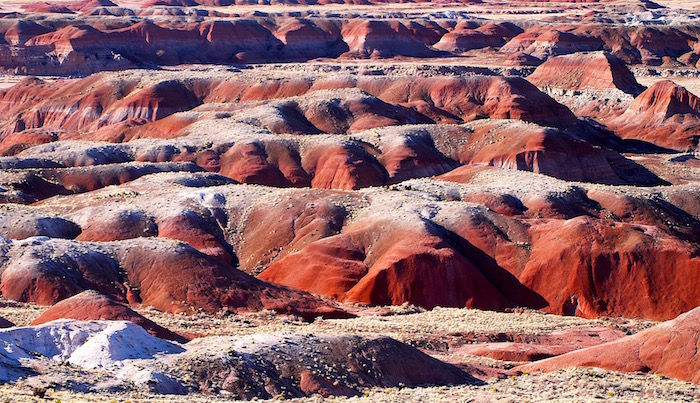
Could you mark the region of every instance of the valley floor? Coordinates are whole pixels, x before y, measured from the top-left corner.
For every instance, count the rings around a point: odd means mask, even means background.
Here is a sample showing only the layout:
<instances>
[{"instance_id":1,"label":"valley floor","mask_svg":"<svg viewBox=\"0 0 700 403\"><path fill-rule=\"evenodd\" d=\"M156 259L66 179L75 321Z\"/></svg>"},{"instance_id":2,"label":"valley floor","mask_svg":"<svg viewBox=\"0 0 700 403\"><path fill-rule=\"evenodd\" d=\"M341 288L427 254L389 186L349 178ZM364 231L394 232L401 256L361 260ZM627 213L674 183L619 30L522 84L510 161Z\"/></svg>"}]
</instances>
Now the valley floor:
<instances>
[{"instance_id":1,"label":"valley floor","mask_svg":"<svg viewBox=\"0 0 700 403\"><path fill-rule=\"evenodd\" d=\"M504 402L551 401L567 402L602 401L629 402L691 402L700 400L700 392L696 385L661 376L638 373L622 373L593 368L575 368L546 373L535 373L518 376L509 375L508 370L518 363L464 354L450 354L448 346L475 345L493 340L507 340L516 335L534 337L571 329L616 329L630 335L654 325L652 321L605 318L593 320L545 314L532 310L520 310L504 313L468 309L438 308L428 311L410 306L369 308L347 307L360 315L354 319L337 320L320 318L310 323L295 318L268 312L221 316L200 315L188 316L168 314L149 309L138 310L145 316L159 324L179 333L199 337L218 335L234 336L261 333L276 333L386 335L415 346L437 358L471 368L479 368L482 384L453 386L406 388L364 388L362 397L316 397L288 400L315 402L453 402L470 401L481 402L500 401ZM0 401L19 402L197 402L229 402L232 397L195 394L186 396L149 394L141 392L85 393L52 388L50 384L36 385L28 380L12 385L0 385ZM46 309L35 305L0 300L0 316L10 319L20 326L27 325ZM38 390L45 390L44 400L36 396Z\"/></svg>"}]
</instances>

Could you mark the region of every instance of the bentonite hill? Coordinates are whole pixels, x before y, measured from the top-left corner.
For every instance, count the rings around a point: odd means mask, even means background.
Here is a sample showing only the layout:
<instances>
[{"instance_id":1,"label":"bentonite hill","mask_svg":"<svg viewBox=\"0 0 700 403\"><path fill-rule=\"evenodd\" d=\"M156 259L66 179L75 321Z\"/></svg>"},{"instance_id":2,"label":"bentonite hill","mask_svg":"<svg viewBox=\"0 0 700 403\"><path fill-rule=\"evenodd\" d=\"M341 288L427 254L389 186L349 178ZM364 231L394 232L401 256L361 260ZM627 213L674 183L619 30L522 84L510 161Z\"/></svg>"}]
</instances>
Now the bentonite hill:
<instances>
[{"instance_id":1,"label":"bentonite hill","mask_svg":"<svg viewBox=\"0 0 700 403\"><path fill-rule=\"evenodd\" d=\"M206 402L239 400L424 401L700 401L700 1L532 0L3 0L0 9L0 401Z\"/></svg>"}]
</instances>

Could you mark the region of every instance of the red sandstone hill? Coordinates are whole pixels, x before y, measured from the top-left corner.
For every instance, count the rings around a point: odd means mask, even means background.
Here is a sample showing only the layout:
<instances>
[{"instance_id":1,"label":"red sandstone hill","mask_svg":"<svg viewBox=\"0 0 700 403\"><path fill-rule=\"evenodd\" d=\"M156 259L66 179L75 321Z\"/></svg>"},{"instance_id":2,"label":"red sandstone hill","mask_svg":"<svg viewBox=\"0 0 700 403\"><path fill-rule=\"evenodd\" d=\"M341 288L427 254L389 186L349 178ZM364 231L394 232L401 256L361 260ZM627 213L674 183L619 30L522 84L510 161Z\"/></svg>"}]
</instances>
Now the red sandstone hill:
<instances>
[{"instance_id":1,"label":"red sandstone hill","mask_svg":"<svg viewBox=\"0 0 700 403\"><path fill-rule=\"evenodd\" d=\"M94 291L85 291L74 296L61 301L54 305L32 321L31 325L34 326L55 320L62 319L91 320L125 320L133 322L142 327L150 333L157 337L182 343L187 341L187 339L160 326L134 311L125 304L118 302L111 298Z\"/></svg>"},{"instance_id":2,"label":"red sandstone hill","mask_svg":"<svg viewBox=\"0 0 700 403\"><path fill-rule=\"evenodd\" d=\"M351 58L383 58L396 56L427 57L435 56L436 52L427 48L422 41L415 37L413 32L408 29L401 21L351 21L342 28L342 36L349 48L348 52L341 56Z\"/></svg>"},{"instance_id":3,"label":"red sandstone hill","mask_svg":"<svg viewBox=\"0 0 700 403\"><path fill-rule=\"evenodd\" d=\"M700 139L698 132L700 125L700 99L684 88L668 80L664 80L656 83L637 97L623 113L605 123L623 138L637 139L678 150L688 150L697 149Z\"/></svg>"},{"instance_id":4,"label":"red sandstone hill","mask_svg":"<svg viewBox=\"0 0 700 403\"><path fill-rule=\"evenodd\" d=\"M454 30L444 34L434 46L436 49L453 52L464 52L469 50L490 47L498 48L517 35L523 32L521 28L511 23L502 23L491 23L482 25L476 28L465 26L460 29L458 25Z\"/></svg>"},{"instance_id":5,"label":"red sandstone hill","mask_svg":"<svg viewBox=\"0 0 700 403\"><path fill-rule=\"evenodd\" d=\"M523 79L513 77L479 76L460 78L424 78L416 80L407 78L363 78L358 80L336 81L319 79L291 81L282 80L246 81L230 78L226 80L215 79L148 81L117 78L106 74L58 83L47 83L34 79L28 79L4 92L0 102L8 111L0 136L31 129L48 128L66 131L65 138L73 132L93 131L102 127L118 124L123 128L109 127L112 133L123 137L131 126L162 119L177 112L191 110L200 104L228 102L234 104L278 98L304 97L292 103L274 105L280 120L272 121L267 110L262 122L269 121L269 128L281 132L324 132L337 133L398 124L438 122L453 123L488 117L499 119L519 119L544 125L562 127L576 125L578 120L570 111ZM317 92L323 90L337 90L357 88L371 95L354 92L332 94ZM180 122L174 121L169 125L182 127ZM85 113L73 113L84 108ZM250 109L250 102L244 108Z\"/></svg>"},{"instance_id":6,"label":"red sandstone hill","mask_svg":"<svg viewBox=\"0 0 700 403\"><path fill-rule=\"evenodd\" d=\"M153 307L161 311L190 313L200 310L213 314L224 308L243 311L268 309L309 319L319 315L335 317L348 317L345 312L308 294L270 285L198 252L190 246L166 240L157 241L144 239L110 244L97 244L39 239L34 238L26 241L18 241L2 252L6 258L0 278L0 289L5 297L14 300L51 305L90 288L121 301Z\"/></svg>"},{"instance_id":7,"label":"red sandstone hill","mask_svg":"<svg viewBox=\"0 0 700 403\"><path fill-rule=\"evenodd\" d=\"M35 3L26 4L21 6L22 9L28 12L35 13L43 13L66 14L73 14L74 12L69 8L65 6L60 4L56 4L45 2L37 2Z\"/></svg>"},{"instance_id":8,"label":"red sandstone hill","mask_svg":"<svg viewBox=\"0 0 700 403\"><path fill-rule=\"evenodd\" d=\"M561 55L579 52L603 50L604 42L598 37L589 34L573 32L566 30L561 30L554 28L546 28L534 27L516 36L500 48L500 52L511 53L522 51L540 59L545 59L551 56Z\"/></svg>"},{"instance_id":9,"label":"red sandstone hill","mask_svg":"<svg viewBox=\"0 0 700 403\"><path fill-rule=\"evenodd\" d=\"M21 20L15 22L4 31L4 38L7 43L15 46L19 46L24 44L33 37L51 32L52 30L33 21L27 21Z\"/></svg>"},{"instance_id":10,"label":"red sandstone hill","mask_svg":"<svg viewBox=\"0 0 700 403\"><path fill-rule=\"evenodd\" d=\"M700 360L697 353L697 346L700 341L700 309L696 308L674 319L633 335L615 341L576 351L523 366L515 367L519 371L552 371L567 367L595 367L624 372L649 372L700 384Z\"/></svg>"},{"instance_id":11,"label":"red sandstone hill","mask_svg":"<svg viewBox=\"0 0 700 403\"><path fill-rule=\"evenodd\" d=\"M622 60L606 52L597 52L593 53L580 53L550 58L538 67L527 79L539 87L548 87L575 90L589 89L602 91L616 89L635 95L641 92L642 88L637 82L633 74Z\"/></svg>"},{"instance_id":12,"label":"red sandstone hill","mask_svg":"<svg viewBox=\"0 0 700 403\"><path fill-rule=\"evenodd\" d=\"M459 78L365 78L343 81L314 78L291 80L266 80L252 86L250 81L227 78L186 80L149 81L132 78L113 78L111 74L101 74L60 84L28 79L6 91L0 101L9 112L1 133L3 154L47 157L65 167L111 164L105 167L42 173L68 190L84 191L132 180L148 172L171 170L207 170L220 173L240 182L279 186L306 186L351 189L384 184L411 177L441 174L461 163L487 164L544 173L564 179L611 183L660 184L659 179L612 151L588 145L607 141L594 132L592 137L570 111L523 79L482 76ZM188 127L198 120L210 119L219 108L224 108L226 115L240 116L276 133L354 133L386 126L432 122L455 123L485 118L509 118L511 123L477 125L476 135L464 133L467 142L455 148L439 150L416 137L388 141L370 148L356 142L336 138L310 144L302 137L284 141L260 141L228 142L204 149L201 145L170 145L153 149L145 144L64 150L43 144L66 139L125 141L140 137L186 137ZM568 128L566 133L543 128L521 130L515 119ZM161 165L134 167L122 164L134 161ZM176 165L164 163L169 161L192 163ZM431 168L417 169L420 164L429 164ZM84 107L86 113L74 113Z\"/></svg>"},{"instance_id":13,"label":"red sandstone hill","mask_svg":"<svg viewBox=\"0 0 700 403\"><path fill-rule=\"evenodd\" d=\"M68 223L81 227L79 238L120 242L98 244L30 238L10 243L0 282L5 297L50 303L89 288L167 310L185 310L196 306L212 312L225 305L233 309L274 308L262 295L277 295L281 301L300 301L300 306L319 304L257 282L229 266L235 258L241 271L261 274L260 278L342 300L379 304L415 303L426 306L447 305L501 309L508 306L527 306L555 313L593 317L603 315L668 319L700 304L696 289L685 285L693 283L698 272L697 197L691 187L679 188L661 197L654 188L632 197L598 185L572 185L536 174L473 166L462 167L442 178L470 185L453 189L446 183L432 192L433 181L425 179L357 193L314 189L281 189L231 184L215 174L152 174L117 188L108 188L91 193L49 199L31 207L17 206L7 212L8 221L22 224L23 234L6 232L2 235L24 237L48 234L49 224L55 236L70 236ZM200 251L168 243L155 236L184 240ZM436 136L436 144L460 139ZM66 248L76 249L76 256L63 252ZM113 277L124 268L126 277ZM170 277L160 277L167 266ZM45 217L44 226L33 226ZM71 281L60 280L67 272Z\"/></svg>"},{"instance_id":14,"label":"red sandstone hill","mask_svg":"<svg viewBox=\"0 0 700 403\"><path fill-rule=\"evenodd\" d=\"M259 275L261 279L319 293L347 302L358 302L379 305L396 305L406 302L426 307L443 306L464 306L485 309L503 309L506 305L505 300L499 293L484 277L477 267L442 238L431 225L405 223L397 225L388 220L366 220L347 228L344 233L309 244L301 252L289 255L273 264Z\"/></svg>"},{"instance_id":15,"label":"red sandstone hill","mask_svg":"<svg viewBox=\"0 0 700 403\"><path fill-rule=\"evenodd\" d=\"M663 215L672 214L673 208L662 204L652 207L650 201L630 200L626 208L608 194L587 194L573 191L520 199L511 196L478 200L495 210L491 212L454 207L429 220L432 210L428 206L391 212L392 204L381 207L388 199L375 200L372 208L359 215L338 234L299 246L275 260L260 276L264 279L327 295L343 301L358 301L372 303L395 303L406 301L429 306L436 304L479 306L505 297L510 304L542 308L552 313L594 317L601 315L618 315L653 318L670 318L700 302L694 290L683 285L695 281L698 263L696 246L681 239L692 235L692 223L697 221L684 214L675 218L678 227L687 227L688 235L674 235L674 230L663 223ZM453 275L452 270L479 287L477 293L459 294L474 286L462 285L454 290L442 280ZM607 223L603 217L627 210L639 212L623 222ZM412 240L414 246L410 248L404 245L404 239ZM493 287L483 286L483 276ZM611 210L599 210L602 203ZM566 262L565 267L551 262ZM569 243L561 239L581 240ZM421 225L417 213L424 219Z\"/></svg>"},{"instance_id":16,"label":"red sandstone hill","mask_svg":"<svg viewBox=\"0 0 700 403\"><path fill-rule=\"evenodd\" d=\"M638 164L613 151L593 146L563 131L510 120L488 120L465 126L449 126L444 130L423 126L382 129L384 136L381 141L348 140L339 135L322 139L308 138L232 141L210 146L184 138L179 143L157 142L136 142L107 146L60 142L30 147L11 167L23 163L45 168L36 175L53 182L53 190L42 197L58 194L85 192L131 181L143 176L160 172L217 172L238 182L280 187L307 187L350 190L392 183L405 179L443 174L460 165L488 165L517 170L531 171L569 180L616 184L654 185L664 182ZM372 131L357 133L362 137L371 135ZM241 126L242 130L250 130L250 126Z\"/></svg>"},{"instance_id":17,"label":"red sandstone hill","mask_svg":"<svg viewBox=\"0 0 700 403\"><path fill-rule=\"evenodd\" d=\"M523 53L535 58L527 63L535 64L536 60L579 52L605 50L628 63L654 65L681 63L692 65L697 62L697 56L692 47L698 36L689 30L670 26L651 27L596 23L537 25L523 27L507 22L482 24L474 21L461 22L449 18L439 23L403 16L387 19L310 18L306 15L287 16L271 19L256 15L246 17L209 10L197 10L199 14L232 19L211 19L190 23L181 20L184 11L174 7L149 7L135 11L114 6L110 1L83 1L72 4L36 3L28 6L51 12L78 12L82 15L97 14L131 15L134 19L131 26L102 20L98 23L82 16L56 24L36 19L42 30L31 33L20 43L0 44L0 68L24 74L67 75L82 74L140 66L169 65L188 63L226 64L308 60L314 58L345 58L436 57L487 47L498 48L508 59ZM177 0L177 6L197 6L200 2ZM11 21L0 25L0 34L4 34ZM148 17L162 15L166 17L151 21ZM29 18L16 18L19 22L33 20ZM165 4L169 1L158 0L157 4Z\"/></svg>"},{"instance_id":18,"label":"red sandstone hill","mask_svg":"<svg viewBox=\"0 0 700 403\"><path fill-rule=\"evenodd\" d=\"M496 167L540 173L571 181L583 181L613 184L634 183L638 185L651 185L660 183L658 179L644 168L626 159L614 152L596 147L558 130L515 121L501 120L491 120L482 123L478 121L471 125L474 134L469 137L469 145L459 149L457 160L470 165L487 165Z\"/></svg>"},{"instance_id":19,"label":"red sandstone hill","mask_svg":"<svg viewBox=\"0 0 700 403\"><path fill-rule=\"evenodd\" d=\"M545 59L553 56L569 54L578 52L606 50L625 62L631 64L661 65L664 61L674 60L691 51L693 36L681 28L666 26L651 27L643 26L630 26L599 23L568 25L564 24L552 27L545 27L536 25L527 29L515 37L498 50L503 53L512 54L519 52L524 52L538 58Z\"/></svg>"}]
</instances>

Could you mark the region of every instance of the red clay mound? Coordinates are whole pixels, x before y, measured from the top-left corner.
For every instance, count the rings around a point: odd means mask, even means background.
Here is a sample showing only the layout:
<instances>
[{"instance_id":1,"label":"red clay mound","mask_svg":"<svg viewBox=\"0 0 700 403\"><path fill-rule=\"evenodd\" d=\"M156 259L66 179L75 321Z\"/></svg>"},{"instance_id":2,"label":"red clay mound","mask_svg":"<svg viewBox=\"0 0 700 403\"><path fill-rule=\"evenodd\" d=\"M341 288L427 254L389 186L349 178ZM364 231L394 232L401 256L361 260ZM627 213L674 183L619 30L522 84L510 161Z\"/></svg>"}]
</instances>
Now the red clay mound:
<instances>
[{"instance_id":1,"label":"red clay mound","mask_svg":"<svg viewBox=\"0 0 700 403\"><path fill-rule=\"evenodd\" d=\"M427 112L427 116L436 121L440 121L442 116L449 115L465 121L469 121L486 117L494 119L518 119L543 125L559 127L574 124L577 120L571 111L542 92L526 80L515 77L485 76L475 76L462 78L384 79L365 80L357 82L358 87L388 103L413 107L421 110L437 112L434 116Z\"/></svg>"},{"instance_id":2,"label":"red clay mound","mask_svg":"<svg viewBox=\"0 0 700 403\"><path fill-rule=\"evenodd\" d=\"M696 115L700 114L700 99L682 87L669 80L664 80L655 84L639 96L634 101L629 107L630 112L645 113L666 119L679 114L683 115L688 114Z\"/></svg>"},{"instance_id":3,"label":"red clay mound","mask_svg":"<svg viewBox=\"0 0 700 403\"><path fill-rule=\"evenodd\" d=\"M31 130L12 133L3 138L0 142L0 156L10 156L15 155L26 149L35 145L44 144L57 140L58 136L53 133L49 133L41 129L34 130Z\"/></svg>"},{"instance_id":4,"label":"red clay mound","mask_svg":"<svg viewBox=\"0 0 700 403\"><path fill-rule=\"evenodd\" d=\"M15 22L5 31L4 36L5 40L10 44L15 46L22 45L31 38L35 36L45 34L52 31L50 29L30 20L21 20ZM25 82L31 82L31 79ZM24 5L28 7L32 5Z\"/></svg>"},{"instance_id":5,"label":"red clay mound","mask_svg":"<svg viewBox=\"0 0 700 403\"><path fill-rule=\"evenodd\" d=\"M370 186L376 186L384 184L388 176L383 166L370 154L364 149L354 144L323 144L314 147L306 152L303 157L302 163L305 171L309 173L313 178L311 182L312 187L318 188L352 190Z\"/></svg>"},{"instance_id":6,"label":"red clay mound","mask_svg":"<svg viewBox=\"0 0 700 403\"><path fill-rule=\"evenodd\" d=\"M140 163L136 164L132 163L104 163L104 165L88 166L81 166L73 168L59 169L45 173L50 179L61 184L61 186L73 192L83 192L90 191L113 185L117 185L129 182L145 175L161 172L198 172L203 170L196 165L189 163L162 163L150 164Z\"/></svg>"},{"instance_id":7,"label":"red clay mound","mask_svg":"<svg viewBox=\"0 0 700 403\"><path fill-rule=\"evenodd\" d=\"M231 267L210 259L188 246L181 244L171 249L163 249L154 253L151 243L123 249L119 265L126 268L131 286L140 290L139 296L143 304L153 306L157 309L168 312L190 312L194 309L202 309L209 313L215 313L224 308L235 310L251 311L267 309L308 318L324 315L332 317L348 317L343 311L329 305L305 293L272 286Z\"/></svg>"},{"instance_id":8,"label":"red clay mound","mask_svg":"<svg viewBox=\"0 0 700 403\"><path fill-rule=\"evenodd\" d=\"M446 34L441 38L439 42L434 45L434 48L441 50L453 52L465 52L474 49L479 49L489 47L500 47L506 42L502 37L494 35L490 35L474 29L464 29L466 30L453 31Z\"/></svg>"},{"instance_id":9,"label":"red clay mound","mask_svg":"<svg viewBox=\"0 0 700 403\"><path fill-rule=\"evenodd\" d=\"M150 122L142 119L131 119L103 126L93 132L91 137L96 141L101 141L114 143L125 142L141 138L174 138L182 136L186 128L197 120L197 115L182 113L177 113L155 121ZM152 160L152 162L161 162L166 160ZM136 161L140 161L137 157Z\"/></svg>"},{"instance_id":10,"label":"red clay mound","mask_svg":"<svg viewBox=\"0 0 700 403\"><path fill-rule=\"evenodd\" d=\"M238 100L242 102L256 101L279 98L286 98L303 95L308 91L312 84L312 80L302 79L283 79L274 80L258 80L251 82L235 79L230 79L216 85L214 85L205 99L205 103L222 102L234 102Z\"/></svg>"},{"instance_id":11,"label":"red clay mound","mask_svg":"<svg viewBox=\"0 0 700 403\"><path fill-rule=\"evenodd\" d=\"M688 150L697 149L700 142L700 98L691 93L684 88L668 80L664 80L656 83L637 97L624 113L605 123L619 135L624 138L641 140L677 150Z\"/></svg>"},{"instance_id":12,"label":"red clay mound","mask_svg":"<svg viewBox=\"0 0 700 403\"><path fill-rule=\"evenodd\" d=\"M556 29L549 29L538 27L534 27L516 36L502 47L499 51L507 53L524 52L541 59L546 59L552 56L561 55L579 52L603 50L604 42L599 38L583 33L568 32Z\"/></svg>"},{"instance_id":13,"label":"red clay mound","mask_svg":"<svg viewBox=\"0 0 700 403\"><path fill-rule=\"evenodd\" d=\"M594 346L613 341L625 336L624 332L615 328L600 327L602 328L580 328L568 329L540 335L513 335L513 341L507 342L500 342L468 344L458 350L469 354L489 357L497 360L523 362L528 362L540 360L588 347Z\"/></svg>"},{"instance_id":14,"label":"red clay mound","mask_svg":"<svg viewBox=\"0 0 700 403\"><path fill-rule=\"evenodd\" d=\"M596 52L592 53L580 53L550 58L536 69L527 79L539 87L549 87L573 90L585 89L602 90L618 89L626 93L637 94L643 89L637 82L633 74L627 67L623 61L606 52Z\"/></svg>"},{"instance_id":15,"label":"red clay mound","mask_svg":"<svg viewBox=\"0 0 700 403\"><path fill-rule=\"evenodd\" d=\"M156 337L183 343L189 341L186 338L158 325L134 311L126 305L95 291L86 291L61 301L54 305L30 323L34 326L60 319L93 320L122 320L134 322Z\"/></svg>"},{"instance_id":16,"label":"red clay mound","mask_svg":"<svg viewBox=\"0 0 700 403\"><path fill-rule=\"evenodd\" d=\"M302 59L322 57L336 57L348 50L347 45L342 42L340 34L340 27L333 24L326 23L322 26L317 26L312 20L302 19L292 19L279 27L274 33L275 37L279 39L285 46L283 51L286 57L290 59Z\"/></svg>"},{"instance_id":17,"label":"red clay mound","mask_svg":"<svg viewBox=\"0 0 700 403\"><path fill-rule=\"evenodd\" d=\"M310 243L325 237L337 234L342 227L348 213L344 204L348 203L352 204L354 198L346 193L311 190L307 193L297 194L292 194L284 198L284 202L275 203L271 205L266 203L255 207L250 214L247 221L248 225L243 229L241 242L238 249L241 269L249 273L256 274L268 266L273 259L280 258L293 251L301 249Z\"/></svg>"},{"instance_id":18,"label":"red clay mound","mask_svg":"<svg viewBox=\"0 0 700 403\"><path fill-rule=\"evenodd\" d=\"M422 223L416 218L416 224L396 223L389 219L365 219L345 229L342 234L326 238L310 244L300 251L276 261L260 274L258 278L329 296L345 302L356 302L379 305L399 305L406 302L425 307L446 306L464 306L485 309L503 309L507 304L505 299L484 277L477 267L439 235L439 230L428 223Z\"/></svg>"},{"instance_id":19,"label":"red clay mound","mask_svg":"<svg viewBox=\"0 0 700 403\"><path fill-rule=\"evenodd\" d=\"M268 284L199 252L188 245L165 240L146 238L115 243L85 243L33 238L29 240L13 242L0 281L0 289L4 297L19 301L50 305L88 289L93 289L119 300L151 306L164 312L191 313L201 310L213 314L225 308L235 311L253 311L267 309L286 314L292 314L308 319L318 316L347 317L347 313L332 305L308 294Z\"/></svg>"},{"instance_id":20,"label":"red clay mound","mask_svg":"<svg viewBox=\"0 0 700 403\"><path fill-rule=\"evenodd\" d=\"M422 41L415 37L412 31L399 21L391 21L372 20L368 21L352 21L344 25L342 32L343 39L347 44L350 50L341 56L353 58L386 58L396 56L425 57L433 57L439 53L426 47Z\"/></svg>"},{"instance_id":21,"label":"red clay mound","mask_svg":"<svg viewBox=\"0 0 700 403\"><path fill-rule=\"evenodd\" d=\"M700 356L696 353L700 343L700 308L696 308L672 320L668 321L634 335L615 341L526 365L517 367L516 370L529 372L538 371L548 372L567 367L595 367L624 372L650 372L700 384Z\"/></svg>"},{"instance_id":22,"label":"red clay mound","mask_svg":"<svg viewBox=\"0 0 700 403\"><path fill-rule=\"evenodd\" d=\"M283 43L272 35L270 31L255 20L233 20L231 21L206 21L201 23L198 28L198 37L185 42L185 46L191 49L191 58L199 60L216 60L227 63L239 61L261 61L275 58L279 49L283 47ZM174 59L182 60L182 55L173 55ZM155 48L150 50L158 52Z\"/></svg>"},{"instance_id":23,"label":"red clay mound","mask_svg":"<svg viewBox=\"0 0 700 403\"><path fill-rule=\"evenodd\" d=\"M411 20L404 22L404 24L415 36L419 40L426 45L432 45L436 43L440 40L441 36L445 34L448 30L435 21L426 19L417 21Z\"/></svg>"},{"instance_id":24,"label":"red clay mound","mask_svg":"<svg viewBox=\"0 0 700 403\"><path fill-rule=\"evenodd\" d=\"M136 238L150 236L154 236L158 234L158 228L155 223L153 217L148 216L142 209L125 206L117 209L109 208L90 207L81 209L79 216L74 218L81 226L82 231L76 239L80 241L85 241L104 242Z\"/></svg>"},{"instance_id":25,"label":"red clay mound","mask_svg":"<svg viewBox=\"0 0 700 403\"><path fill-rule=\"evenodd\" d=\"M308 185L308 180L306 174L301 167L301 162L298 154L292 155L292 151L284 147L273 148L269 151L278 151L277 156L268 155L268 151L262 142L254 141L246 143L238 143L221 156L220 161L221 169L219 173L242 183L252 183L278 187L285 187L294 185L283 173L280 168L288 172L298 185ZM273 162L282 163L281 167L276 166Z\"/></svg>"},{"instance_id":26,"label":"red clay mound","mask_svg":"<svg viewBox=\"0 0 700 403\"><path fill-rule=\"evenodd\" d=\"M505 62L506 65L519 66L539 66L543 61L527 53L523 52L516 52L509 55Z\"/></svg>"},{"instance_id":27,"label":"red clay mound","mask_svg":"<svg viewBox=\"0 0 700 403\"><path fill-rule=\"evenodd\" d=\"M305 289L310 292L323 294L336 299L343 299L348 290L352 288L359 280L367 274L368 270L363 262L365 255L361 248L355 244L350 237L343 235L337 235L320 240L309 245L302 252L292 255L267 269L258 277L269 281L292 286L296 288Z\"/></svg>"},{"instance_id":28,"label":"red clay mound","mask_svg":"<svg viewBox=\"0 0 700 403\"><path fill-rule=\"evenodd\" d=\"M487 47L499 47L503 45L511 39L524 31L512 23L504 22L500 23L489 23L474 29L466 26L462 27L458 24L455 30L443 35L439 42L434 45L436 49L453 52L462 52L474 49L479 49Z\"/></svg>"},{"instance_id":29,"label":"red clay mound","mask_svg":"<svg viewBox=\"0 0 700 403\"><path fill-rule=\"evenodd\" d=\"M299 100L299 109L303 112L303 117L312 127L312 132L338 133L355 132L378 127L415 123L429 123L431 120L409 108L389 103L355 89L346 89L331 92L323 91L312 92Z\"/></svg>"},{"instance_id":30,"label":"red clay mound","mask_svg":"<svg viewBox=\"0 0 700 403\"><path fill-rule=\"evenodd\" d=\"M9 126L3 128L3 132L17 132L33 128L41 127L74 131L85 129L96 121L116 103L132 92L138 84L138 80L112 80L100 74L82 79L62 81L58 83L49 83L36 79L25 79L2 94L2 103L9 113L17 116ZM135 111L118 107L121 120L135 118ZM157 95L158 91L143 90L140 98L144 99L144 95ZM152 117L154 111L139 111ZM82 113L73 113L78 105L82 109ZM116 116L112 116L112 121L116 121ZM153 105L160 104L156 99Z\"/></svg>"},{"instance_id":31,"label":"red clay mound","mask_svg":"<svg viewBox=\"0 0 700 403\"><path fill-rule=\"evenodd\" d=\"M17 301L32 302L43 305L52 305L61 300L76 294L86 289L94 289L108 295L114 295L125 301L126 289L118 277L118 267L115 261L100 250L92 250L85 248L73 248L77 243L55 240L46 240L42 238L31 238L24 241L13 242L0 279L0 289L4 297ZM56 253L52 258L51 253Z\"/></svg>"},{"instance_id":32,"label":"red clay mound","mask_svg":"<svg viewBox=\"0 0 700 403\"><path fill-rule=\"evenodd\" d=\"M67 7L74 11L85 13L86 12L90 12L96 8L101 7L117 7L117 4L109 0L78 0L70 3Z\"/></svg>"},{"instance_id":33,"label":"red clay mound","mask_svg":"<svg viewBox=\"0 0 700 403\"><path fill-rule=\"evenodd\" d=\"M211 225L213 220L202 217L192 210L184 210L178 214L167 217L159 218L157 222L158 225L157 230L159 237L179 240L187 243L199 251L215 258L226 264L235 264L235 260L233 254L221 233L221 229L217 226Z\"/></svg>"},{"instance_id":34,"label":"red clay mound","mask_svg":"<svg viewBox=\"0 0 700 403\"><path fill-rule=\"evenodd\" d=\"M178 112L189 110L202 103L190 88L180 81L164 81L153 86L137 92L114 103L101 117L99 126L131 119L143 119L147 121L155 121Z\"/></svg>"},{"instance_id":35,"label":"red clay mound","mask_svg":"<svg viewBox=\"0 0 700 403\"><path fill-rule=\"evenodd\" d=\"M265 142L259 141L243 141L236 144L219 156L216 152L212 151L197 158L197 163L206 169L213 171L242 183L258 184L276 187L308 187L349 190L385 184L388 178L386 170L373 154L363 147L363 143L330 140L317 143L298 145L292 142L274 141ZM429 159L431 153L437 154L434 148L417 155L412 149L402 153L396 149L390 158L407 160L414 156ZM404 175L421 173L420 168L402 165L400 161L395 161L399 166L392 169L403 169L397 174ZM297 150L303 147L303 155L300 156ZM206 162L211 162L211 167L206 166ZM432 159L440 159L437 155ZM447 171L443 168L440 173Z\"/></svg>"},{"instance_id":36,"label":"red clay mound","mask_svg":"<svg viewBox=\"0 0 700 403\"><path fill-rule=\"evenodd\" d=\"M75 12L64 5L45 2L38 2L34 3L26 4L21 6L22 9L28 12L37 13L49 13L68 14L72 14Z\"/></svg>"},{"instance_id":37,"label":"red clay mound","mask_svg":"<svg viewBox=\"0 0 700 403\"><path fill-rule=\"evenodd\" d=\"M644 168L615 152L599 148L577 139L562 131L516 121L493 121L477 122L472 126L473 132L468 141L469 146L459 150L458 160L465 164L495 166L510 169L530 171L572 181L584 181L611 184L623 184L652 185L664 182ZM460 176L460 170L469 168L459 168L455 171L445 174L445 178Z\"/></svg>"},{"instance_id":38,"label":"red clay mound","mask_svg":"<svg viewBox=\"0 0 700 403\"><path fill-rule=\"evenodd\" d=\"M687 286L700 280L700 260L697 248L653 227L621 223L606 225L602 221L583 216L564 221L557 220L535 226L530 231L532 245L528 260L518 277L523 284L544 297L550 305L544 310L552 313L588 317L597 317L601 315L640 317L654 319L666 319L674 317L690 308L700 305L700 296L695 288ZM561 239L577 240L573 242L562 242Z\"/></svg>"},{"instance_id":39,"label":"red clay mound","mask_svg":"<svg viewBox=\"0 0 700 403\"><path fill-rule=\"evenodd\" d=\"M671 26L662 26L658 27L648 26L642 26L629 34L629 40L631 45L637 48L641 57L641 62L650 65L662 65L667 57L676 58L692 50L690 45L695 39L688 34Z\"/></svg>"},{"instance_id":40,"label":"red clay mound","mask_svg":"<svg viewBox=\"0 0 700 403\"><path fill-rule=\"evenodd\" d=\"M389 183L397 183L410 178L425 177L439 175L458 167L457 162L439 152L436 148L433 140L428 133L417 132L384 140L381 145L382 153L378 158L387 171L389 178Z\"/></svg>"}]
</instances>

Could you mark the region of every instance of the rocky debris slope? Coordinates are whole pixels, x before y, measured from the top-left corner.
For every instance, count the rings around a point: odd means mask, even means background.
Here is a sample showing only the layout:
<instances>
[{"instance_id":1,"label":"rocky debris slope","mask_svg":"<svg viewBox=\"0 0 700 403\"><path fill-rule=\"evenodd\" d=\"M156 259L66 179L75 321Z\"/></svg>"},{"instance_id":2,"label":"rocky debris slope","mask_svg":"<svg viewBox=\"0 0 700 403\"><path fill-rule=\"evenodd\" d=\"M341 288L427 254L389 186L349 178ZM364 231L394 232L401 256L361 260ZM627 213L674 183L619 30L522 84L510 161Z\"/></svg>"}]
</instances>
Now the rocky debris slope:
<instances>
[{"instance_id":1,"label":"rocky debris slope","mask_svg":"<svg viewBox=\"0 0 700 403\"><path fill-rule=\"evenodd\" d=\"M476 384L478 380L453 366L439 361L409 346L387 337L372 337L332 335L257 334L243 337L219 337L201 338L188 343L186 354L173 356L163 365L170 373L181 374L190 373L192 377L191 383L210 393L225 391L241 398L285 396L290 397L300 397L314 394L339 396L358 395L361 388L376 386L389 387L402 385L409 386L427 385Z\"/></svg>"},{"instance_id":2,"label":"rocky debris slope","mask_svg":"<svg viewBox=\"0 0 700 403\"><path fill-rule=\"evenodd\" d=\"M81 372L82 379L102 377L102 381L91 390L138 390L163 394L183 394L193 392L216 395L223 393L243 399L281 397L300 397L318 394L325 396L351 396L360 394L360 388L431 385L476 384L477 380L454 366L439 361L407 345L387 337L369 337L334 335L264 334L234 337L210 337L200 338L183 345L154 337L136 324L126 321L89 321L59 320L36 326L0 330L0 341L8 351L2 356L3 364L0 379L5 382L25 377L30 384L52 383L59 387ZM61 380L56 377L58 373L65 379Z\"/></svg>"}]
</instances>

